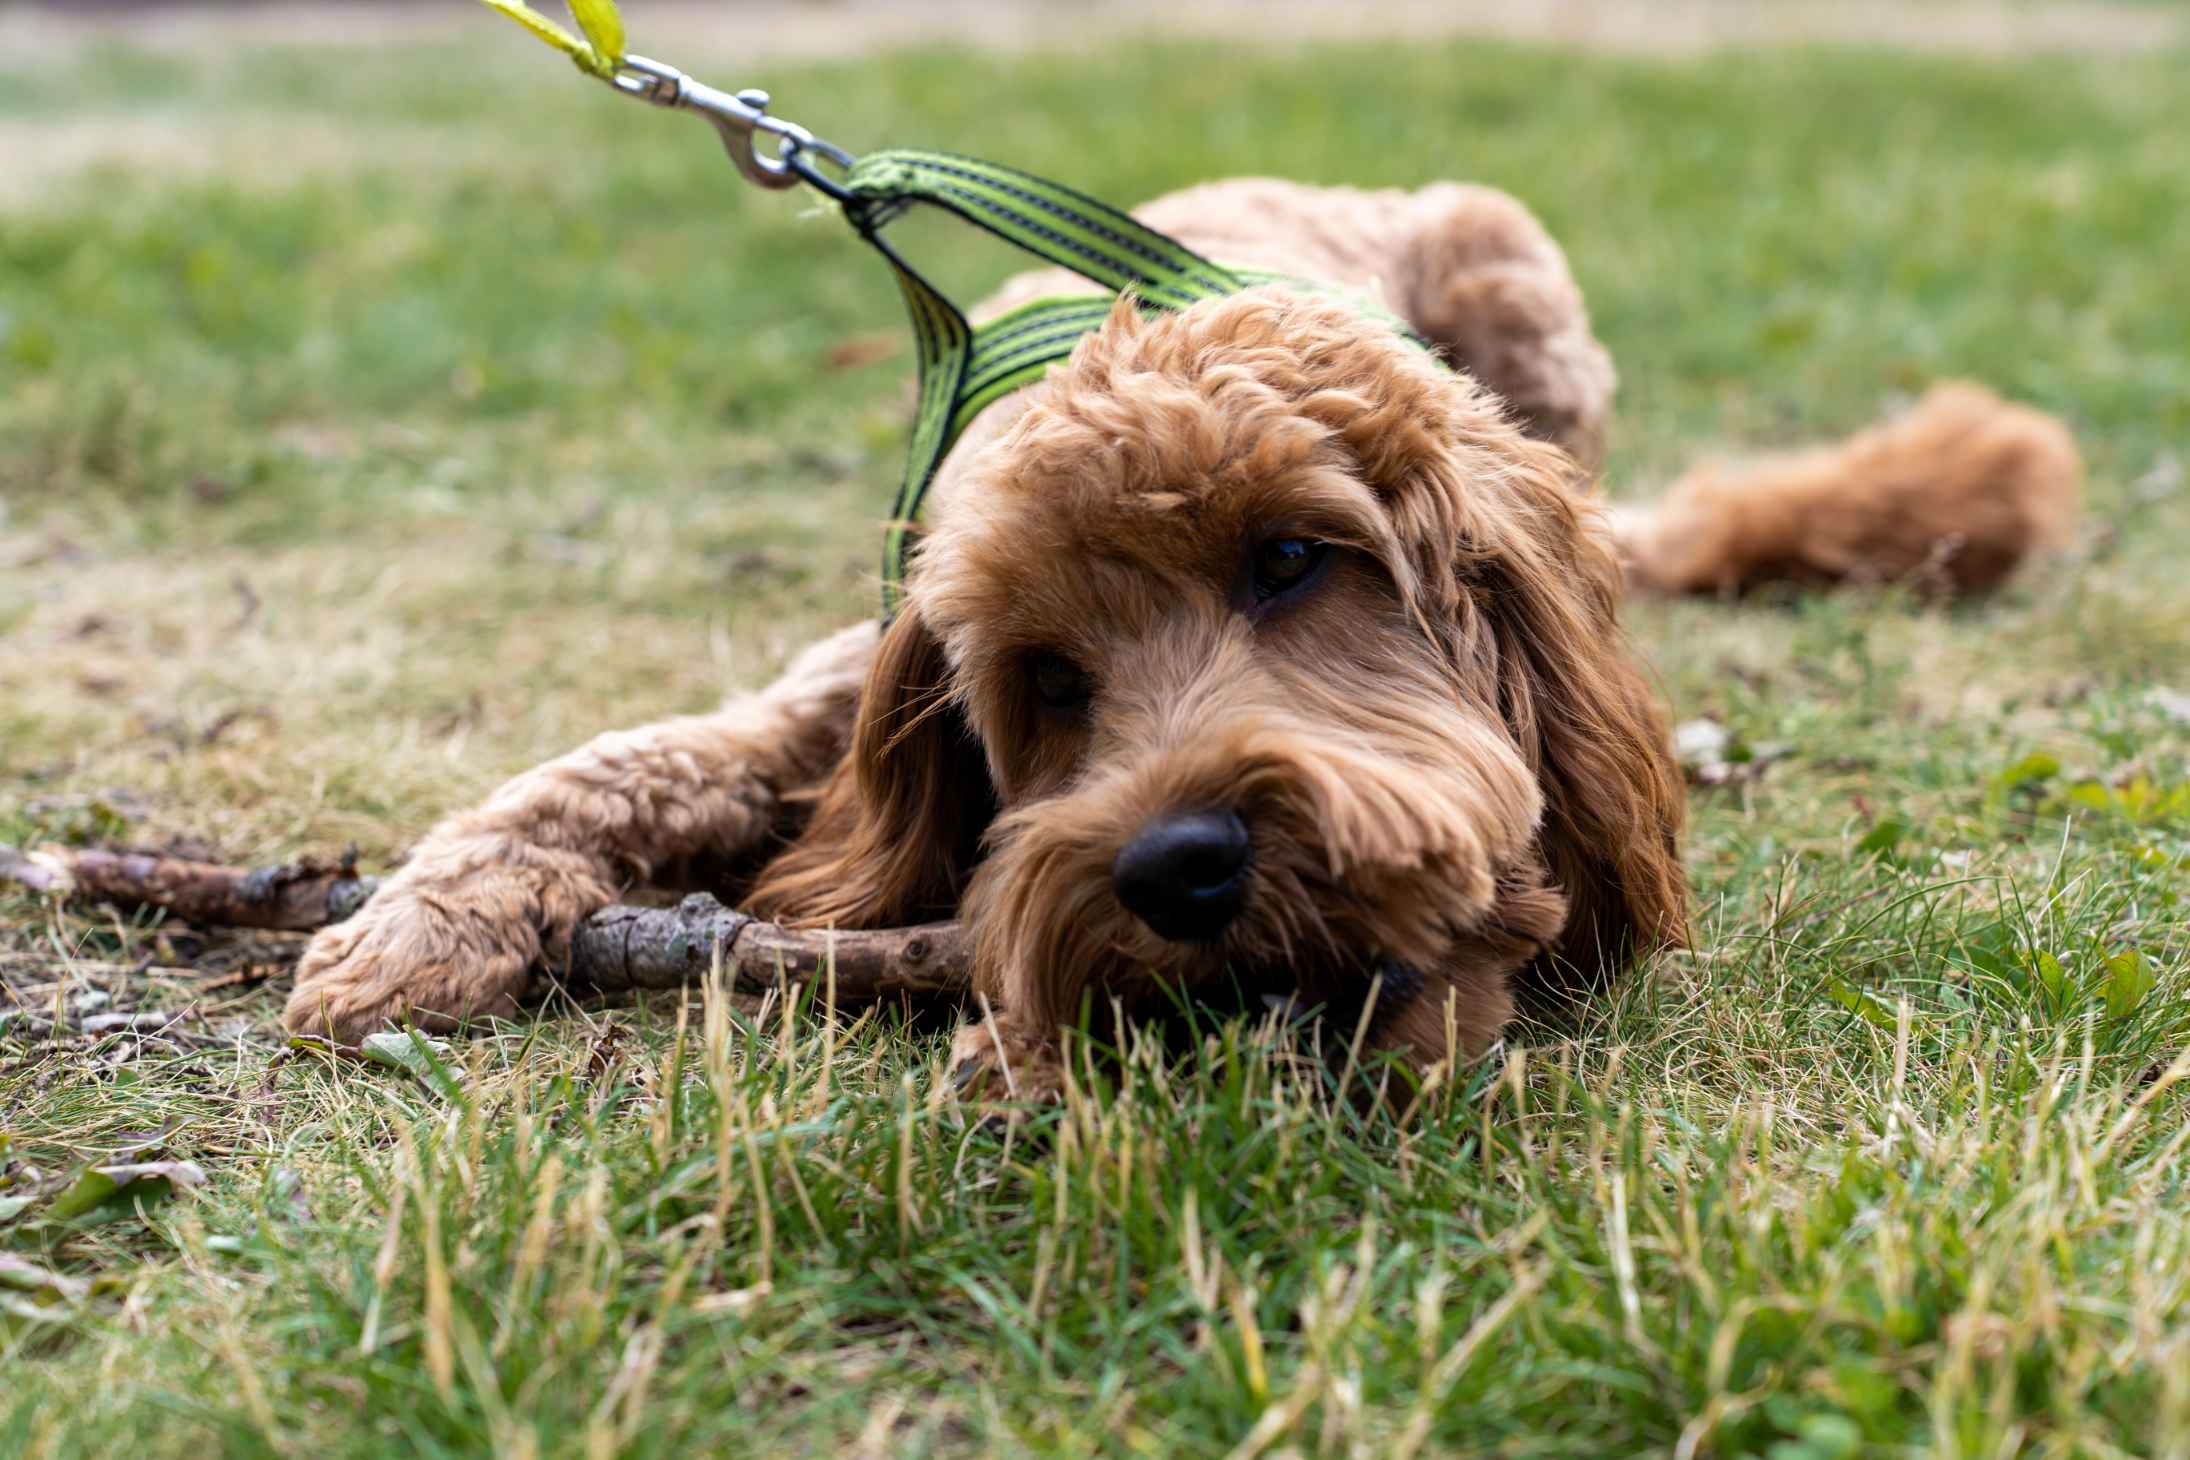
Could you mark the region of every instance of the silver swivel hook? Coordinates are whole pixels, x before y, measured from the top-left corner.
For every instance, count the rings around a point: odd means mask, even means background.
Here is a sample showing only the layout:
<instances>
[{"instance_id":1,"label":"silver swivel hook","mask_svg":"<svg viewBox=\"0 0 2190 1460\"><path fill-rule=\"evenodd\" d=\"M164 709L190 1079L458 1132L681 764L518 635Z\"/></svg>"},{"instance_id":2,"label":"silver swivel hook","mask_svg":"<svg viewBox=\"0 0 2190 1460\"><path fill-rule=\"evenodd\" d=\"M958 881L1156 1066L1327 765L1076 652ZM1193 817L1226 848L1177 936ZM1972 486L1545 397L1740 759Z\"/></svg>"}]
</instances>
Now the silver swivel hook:
<instances>
[{"instance_id":1,"label":"silver swivel hook","mask_svg":"<svg viewBox=\"0 0 2190 1460\"><path fill-rule=\"evenodd\" d=\"M713 123L731 160L742 175L755 184L771 190L786 189L810 178L791 161L800 151L811 150L848 169L854 159L842 149L817 138L804 127L768 113L769 93L755 88L729 94L697 81L672 66L629 54L621 59L611 83L620 91L662 107L692 111ZM756 148L755 133L766 133L778 139L772 156Z\"/></svg>"}]
</instances>

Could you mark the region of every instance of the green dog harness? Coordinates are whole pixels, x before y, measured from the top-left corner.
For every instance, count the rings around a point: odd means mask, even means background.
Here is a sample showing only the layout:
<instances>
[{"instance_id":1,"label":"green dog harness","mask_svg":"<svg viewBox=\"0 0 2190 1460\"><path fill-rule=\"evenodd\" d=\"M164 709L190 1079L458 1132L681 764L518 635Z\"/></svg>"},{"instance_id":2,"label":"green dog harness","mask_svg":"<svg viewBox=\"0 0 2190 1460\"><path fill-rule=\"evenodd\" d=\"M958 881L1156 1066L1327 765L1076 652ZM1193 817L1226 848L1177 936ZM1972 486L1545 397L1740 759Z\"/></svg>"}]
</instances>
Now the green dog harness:
<instances>
[{"instance_id":1,"label":"green dog harness","mask_svg":"<svg viewBox=\"0 0 2190 1460\"><path fill-rule=\"evenodd\" d=\"M1066 186L1016 169L944 152L891 148L856 161L840 190L816 173L808 178L838 195L853 226L890 262L905 299L918 350L918 402L903 480L886 534L882 565L884 619L894 618L922 503L945 454L980 411L1004 395L1038 380L1108 316L1118 294L1130 293L1145 313L1167 312L1271 282L1318 294L1342 293L1331 286L1267 271L1222 266L1125 213ZM884 240L881 229L917 202L940 207L1034 256L1102 285L1109 294L1057 296L1032 301L978 327ZM1353 298L1354 306L1422 348L1430 348L1404 322L1369 301Z\"/></svg>"}]
</instances>

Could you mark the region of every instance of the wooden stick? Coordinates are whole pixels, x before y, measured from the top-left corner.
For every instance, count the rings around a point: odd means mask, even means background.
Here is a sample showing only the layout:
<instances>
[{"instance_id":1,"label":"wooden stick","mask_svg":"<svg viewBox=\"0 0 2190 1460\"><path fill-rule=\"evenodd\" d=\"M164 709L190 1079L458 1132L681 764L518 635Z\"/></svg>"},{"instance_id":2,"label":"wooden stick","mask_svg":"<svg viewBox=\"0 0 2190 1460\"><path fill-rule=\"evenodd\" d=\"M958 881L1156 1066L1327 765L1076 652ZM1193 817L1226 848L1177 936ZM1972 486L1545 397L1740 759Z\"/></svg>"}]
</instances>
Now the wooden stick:
<instances>
[{"instance_id":1,"label":"wooden stick","mask_svg":"<svg viewBox=\"0 0 2190 1460\"><path fill-rule=\"evenodd\" d=\"M23 851L0 844L0 877L48 894L164 909L194 924L305 932L347 918L371 898L379 879L361 876L350 866L331 868L308 862L253 869L190 861L139 851L71 847L49 844Z\"/></svg>"},{"instance_id":2,"label":"wooden stick","mask_svg":"<svg viewBox=\"0 0 2190 1460\"><path fill-rule=\"evenodd\" d=\"M615 905L591 915L575 930L567 976L573 983L601 990L677 987L708 975L719 947L723 966L740 989L760 993L785 978L795 982L821 978L833 958L837 1000L852 1004L907 993L958 993L969 987L970 948L958 923L846 932L784 928L727 908L708 894L693 894L671 909ZM0 878L53 896L91 898L125 906L163 909L194 924L305 932L348 918L371 898L380 882L348 865L330 867L309 862L256 869L190 861L140 851L75 848L49 844L25 851L0 844Z\"/></svg>"}]
</instances>

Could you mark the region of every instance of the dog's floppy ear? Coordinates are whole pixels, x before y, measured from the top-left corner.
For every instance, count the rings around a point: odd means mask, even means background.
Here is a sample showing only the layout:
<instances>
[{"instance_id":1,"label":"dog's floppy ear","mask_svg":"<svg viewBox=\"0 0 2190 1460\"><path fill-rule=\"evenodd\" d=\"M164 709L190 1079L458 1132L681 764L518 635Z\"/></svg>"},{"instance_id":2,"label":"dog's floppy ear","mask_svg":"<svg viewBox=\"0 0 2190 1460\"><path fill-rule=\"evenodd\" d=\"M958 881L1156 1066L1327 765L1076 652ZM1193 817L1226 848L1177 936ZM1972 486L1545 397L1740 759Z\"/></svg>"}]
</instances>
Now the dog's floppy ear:
<instances>
[{"instance_id":1,"label":"dog's floppy ear","mask_svg":"<svg viewBox=\"0 0 2190 1460\"><path fill-rule=\"evenodd\" d=\"M1620 632L1621 571L1584 471L1561 448L1525 437L1490 392L1388 340L1327 352L1320 368L1349 386L1306 396L1297 408L1328 426L1353 454L1411 551L1402 590L1433 631L1441 620L1452 635L1455 664L1482 663L1486 628L1500 708L1546 797L1540 850L1571 909L1561 940L1534 968L1540 983L1568 991L1600 984L1632 958L1687 939L1686 880L1677 845L1686 802L1664 723ZM1327 334L1353 342L1343 325L1326 323Z\"/></svg>"},{"instance_id":2,"label":"dog's floppy ear","mask_svg":"<svg viewBox=\"0 0 2190 1460\"><path fill-rule=\"evenodd\" d=\"M1547 805L1539 843L1552 875L1571 903L1567 929L1534 971L1547 992L1571 992L1600 985L1635 957L1687 940L1687 884L1678 846L1686 799L1665 726L1648 683L1628 651L1616 615L1622 595L1621 571L1581 472L1563 450L1518 438L1500 443L1500 491L1475 514L1485 541L1464 544L1457 576L1475 589L1469 596L1495 638L1501 708L1521 748L1535 763Z\"/></svg>"},{"instance_id":3,"label":"dog's floppy ear","mask_svg":"<svg viewBox=\"0 0 2190 1460\"><path fill-rule=\"evenodd\" d=\"M851 743L819 795L812 817L798 840L764 870L747 901L762 915L801 925L861 928L896 926L954 915L996 802L982 749L947 694L948 666L940 645L921 620L917 607L908 606L886 630L862 691Z\"/></svg>"}]
</instances>

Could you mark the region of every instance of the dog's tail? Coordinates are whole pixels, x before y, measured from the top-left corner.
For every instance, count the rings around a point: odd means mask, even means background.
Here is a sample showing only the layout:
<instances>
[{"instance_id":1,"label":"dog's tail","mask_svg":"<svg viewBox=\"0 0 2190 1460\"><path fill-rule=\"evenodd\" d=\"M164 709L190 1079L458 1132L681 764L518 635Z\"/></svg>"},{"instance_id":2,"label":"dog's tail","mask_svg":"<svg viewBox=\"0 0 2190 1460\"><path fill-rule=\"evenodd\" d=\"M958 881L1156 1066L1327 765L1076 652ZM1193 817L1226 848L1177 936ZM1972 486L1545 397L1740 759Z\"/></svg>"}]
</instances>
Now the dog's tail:
<instances>
[{"instance_id":1,"label":"dog's tail","mask_svg":"<svg viewBox=\"0 0 2190 1460\"><path fill-rule=\"evenodd\" d=\"M2082 467L2072 435L2059 420L1966 382L1937 385L1908 413L1836 444L1732 467L1710 463L1688 473L1654 505L1612 507L1614 531L1634 587L1665 593L1736 593L1773 583L1819 586L1850 582L1905 582L1934 593L1969 594L1993 588L2033 556L2066 542L2081 493Z\"/></svg>"}]
</instances>

